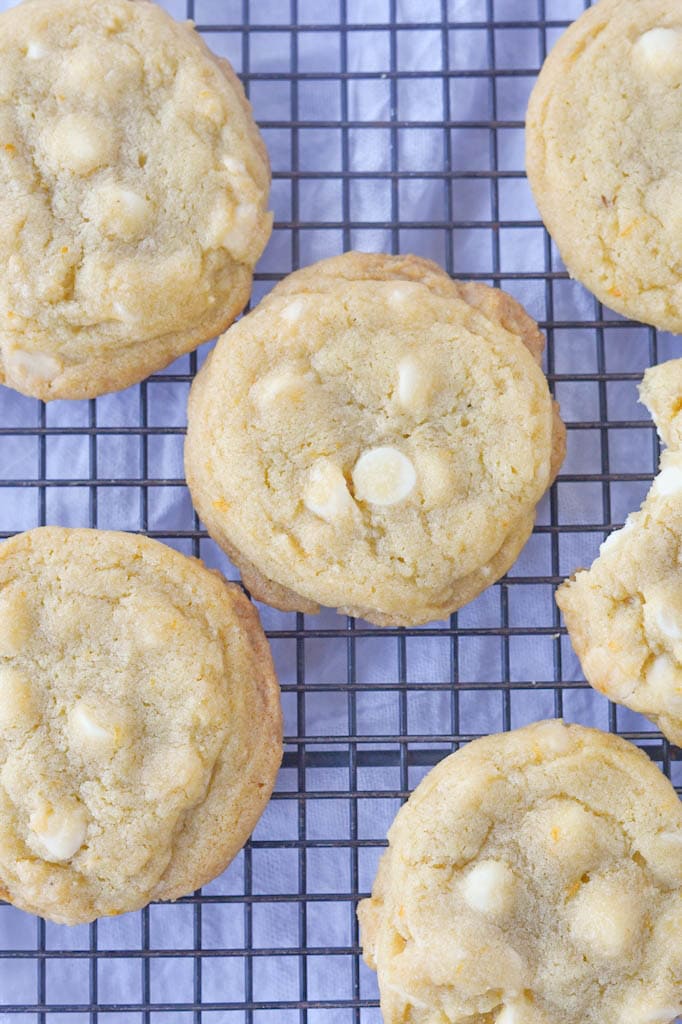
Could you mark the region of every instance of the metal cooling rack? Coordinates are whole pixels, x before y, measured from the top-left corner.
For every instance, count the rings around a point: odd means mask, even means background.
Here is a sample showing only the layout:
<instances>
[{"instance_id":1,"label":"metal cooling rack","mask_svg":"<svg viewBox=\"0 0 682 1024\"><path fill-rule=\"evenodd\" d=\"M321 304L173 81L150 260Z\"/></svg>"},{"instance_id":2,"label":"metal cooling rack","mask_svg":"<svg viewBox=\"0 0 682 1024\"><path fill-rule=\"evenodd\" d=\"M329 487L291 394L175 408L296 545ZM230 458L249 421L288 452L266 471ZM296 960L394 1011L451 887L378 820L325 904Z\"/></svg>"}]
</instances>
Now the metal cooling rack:
<instances>
[{"instance_id":1,"label":"metal cooling rack","mask_svg":"<svg viewBox=\"0 0 682 1024\"><path fill-rule=\"evenodd\" d=\"M0 1024L132 1024L259 1024L380 1022L375 977L361 964L354 910L358 896L368 892L391 819L400 803L428 769L462 742L552 714L610 729L640 744L680 786L682 759L643 718L610 704L585 686L553 602L553 586L579 565L589 564L604 536L642 499L657 463L657 439L645 411L635 404L636 384L646 366L675 353L672 338L615 317L568 279L533 207L523 173L522 140L526 100L539 66L553 40L585 6L581 0L189 0L168 0L170 13L195 19L214 50L231 58L248 89L273 159L275 233L256 276L255 301L285 272L351 247L421 253L437 260L456 276L498 283L520 299L548 333L547 371L568 426L568 454L561 475L540 510L535 534L508 577L448 621L416 630L380 629L327 612L316 618L261 609L281 677L286 720L286 754L276 793L252 840L225 875L189 898L77 929L61 928L0 905ZM0 388L0 537L46 522L140 530L235 574L195 519L184 484L181 458L186 398L201 352L119 396L46 407Z\"/></svg>"}]
</instances>

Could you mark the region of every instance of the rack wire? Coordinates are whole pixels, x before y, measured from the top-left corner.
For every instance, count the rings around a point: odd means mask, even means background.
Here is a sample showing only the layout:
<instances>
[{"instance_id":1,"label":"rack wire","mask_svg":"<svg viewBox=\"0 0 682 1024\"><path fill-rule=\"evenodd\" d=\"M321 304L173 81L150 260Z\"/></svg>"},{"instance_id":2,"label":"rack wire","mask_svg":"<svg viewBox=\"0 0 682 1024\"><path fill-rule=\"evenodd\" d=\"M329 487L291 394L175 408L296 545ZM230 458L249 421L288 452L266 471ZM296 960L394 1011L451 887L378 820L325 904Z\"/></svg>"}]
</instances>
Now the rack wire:
<instances>
[{"instance_id":1,"label":"rack wire","mask_svg":"<svg viewBox=\"0 0 682 1024\"><path fill-rule=\"evenodd\" d=\"M657 438L645 411L636 406L636 386L645 367L674 353L671 337L619 319L570 282L532 204L523 172L522 135L527 96L548 47L587 4L580 0L250 0L167 0L171 14L194 19L214 50L230 58L247 87L273 159L274 237L256 276L254 302L284 274L315 259L354 247L430 255L456 276L499 284L521 300L542 325L549 341L545 368L568 425L568 455L559 480L541 507L532 539L508 577L449 620L419 629L380 629L327 612L316 618L261 609L280 673L286 722L286 751L277 790L252 839L225 875L183 901L73 929L58 927L0 904L0 1024L132 1024L379 1023L376 979L361 963L355 904L369 889L394 812L426 771L450 751L479 735L554 714L610 729L641 745L680 787L682 758L643 718L609 704L584 684L553 600L553 588L572 570L591 561L601 540L640 502L658 462ZM47 407L0 388L0 537L47 522L141 530L236 576L192 512L182 473L185 402L201 353L192 355L119 396Z\"/></svg>"}]
</instances>

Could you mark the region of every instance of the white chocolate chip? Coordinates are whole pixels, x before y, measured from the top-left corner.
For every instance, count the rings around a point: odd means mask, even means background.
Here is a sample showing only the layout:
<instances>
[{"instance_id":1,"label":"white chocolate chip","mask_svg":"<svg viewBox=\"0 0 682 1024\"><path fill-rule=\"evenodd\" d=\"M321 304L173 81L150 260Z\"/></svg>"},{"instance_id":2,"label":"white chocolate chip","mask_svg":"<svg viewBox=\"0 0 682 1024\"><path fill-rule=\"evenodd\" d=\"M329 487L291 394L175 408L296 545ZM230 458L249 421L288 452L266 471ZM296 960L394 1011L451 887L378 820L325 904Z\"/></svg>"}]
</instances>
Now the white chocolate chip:
<instances>
[{"instance_id":1,"label":"white chocolate chip","mask_svg":"<svg viewBox=\"0 0 682 1024\"><path fill-rule=\"evenodd\" d=\"M663 469L654 480L653 489L654 493L660 496L670 496L679 493L682 489L682 466L672 464Z\"/></svg>"},{"instance_id":2,"label":"white chocolate chip","mask_svg":"<svg viewBox=\"0 0 682 1024\"><path fill-rule=\"evenodd\" d=\"M0 729L33 725L37 719L37 712L31 682L22 672L10 666L0 667Z\"/></svg>"},{"instance_id":3,"label":"white chocolate chip","mask_svg":"<svg viewBox=\"0 0 682 1024\"><path fill-rule=\"evenodd\" d=\"M33 60L40 59L48 55L48 51L40 41L33 40L28 43L26 54L27 58Z\"/></svg>"},{"instance_id":4,"label":"white chocolate chip","mask_svg":"<svg viewBox=\"0 0 682 1024\"><path fill-rule=\"evenodd\" d=\"M221 200L212 213L202 239L207 248L225 248L237 259L246 258L251 249L253 238L257 231L260 214L256 204L246 202L235 206Z\"/></svg>"},{"instance_id":5,"label":"white chocolate chip","mask_svg":"<svg viewBox=\"0 0 682 1024\"><path fill-rule=\"evenodd\" d=\"M115 729L103 724L100 716L89 706L81 701L72 708L69 717L70 734L79 742L91 748L98 748L111 747L115 740Z\"/></svg>"},{"instance_id":6,"label":"white chocolate chip","mask_svg":"<svg viewBox=\"0 0 682 1024\"><path fill-rule=\"evenodd\" d=\"M174 768L174 783L177 788L181 789L189 800L196 800L201 794L204 787L204 770L202 762L197 753L192 749L188 747L178 751Z\"/></svg>"},{"instance_id":7,"label":"white chocolate chip","mask_svg":"<svg viewBox=\"0 0 682 1024\"><path fill-rule=\"evenodd\" d=\"M452 455L445 450L433 448L428 448L417 453L416 460L420 489L426 508L432 508L447 503L451 499L455 485L454 473L452 463Z\"/></svg>"},{"instance_id":8,"label":"white chocolate chip","mask_svg":"<svg viewBox=\"0 0 682 1024\"><path fill-rule=\"evenodd\" d=\"M671 710L682 709L682 671L671 656L663 654L656 657L647 671L646 678L647 687Z\"/></svg>"},{"instance_id":9,"label":"white chocolate chip","mask_svg":"<svg viewBox=\"0 0 682 1024\"><path fill-rule=\"evenodd\" d=\"M45 149L51 162L59 169L67 170L79 175L86 175L110 161L113 154L113 147L111 131L98 124L90 117L80 114L66 114L56 125L49 135L44 138Z\"/></svg>"},{"instance_id":10,"label":"white chocolate chip","mask_svg":"<svg viewBox=\"0 0 682 1024\"><path fill-rule=\"evenodd\" d=\"M409 458L395 448L386 445L367 450L356 462L352 475L356 499L382 506L389 506L403 501L412 491L416 483L416 471Z\"/></svg>"},{"instance_id":11,"label":"white chocolate chip","mask_svg":"<svg viewBox=\"0 0 682 1024\"><path fill-rule=\"evenodd\" d=\"M11 376L18 379L27 378L42 381L54 380L62 371L63 365L60 360L46 353L35 351L29 351L19 348L12 348L5 353L5 364Z\"/></svg>"},{"instance_id":12,"label":"white chocolate chip","mask_svg":"<svg viewBox=\"0 0 682 1024\"><path fill-rule=\"evenodd\" d=\"M405 281L393 284L388 294L390 304L398 306L401 305L415 298L415 294L419 286L414 283Z\"/></svg>"},{"instance_id":13,"label":"white chocolate chip","mask_svg":"<svg viewBox=\"0 0 682 1024\"><path fill-rule=\"evenodd\" d=\"M649 834L639 839L638 848L647 862L650 869L659 881L669 888L682 886L682 830L676 831L664 831L653 835Z\"/></svg>"},{"instance_id":14,"label":"white chocolate chip","mask_svg":"<svg viewBox=\"0 0 682 1024\"><path fill-rule=\"evenodd\" d=\"M569 728L560 721L548 721L537 728L536 733L536 738L541 744L544 750L555 756L565 754L570 752L572 748L572 740Z\"/></svg>"},{"instance_id":15,"label":"white chocolate chip","mask_svg":"<svg viewBox=\"0 0 682 1024\"><path fill-rule=\"evenodd\" d=\"M676 610L662 605L658 610L656 616L656 624L663 635L667 638L675 641L682 639L682 622L679 615Z\"/></svg>"},{"instance_id":16,"label":"white chocolate chip","mask_svg":"<svg viewBox=\"0 0 682 1024\"><path fill-rule=\"evenodd\" d=\"M634 46L634 51L636 58L640 65L657 76L665 76L682 70L682 32L673 28L658 27L650 30L643 34L636 42Z\"/></svg>"},{"instance_id":17,"label":"white chocolate chip","mask_svg":"<svg viewBox=\"0 0 682 1024\"><path fill-rule=\"evenodd\" d=\"M499 1015L495 1019L495 1024L541 1024L542 1019L538 1012L528 1000L521 998L521 999L506 1003Z\"/></svg>"},{"instance_id":18,"label":"white chocolate chip","mask_svg":"<svg viewBox=\"0 0 682 1024\"><path fill-rule=\"evenodd\" d=\"M619 1019L624 1024L673 1024L680 1013L680 1006L656 1006L648 997L638 999L626 1007L623 1014Z\"/></svg>"},{"instance_id":19,"label":"white chocolate chip","mask_svg":"<svg viewBox=\"0 0 682 1024\"><path fill-rule=\"evenodd\" d=\"M433 384L432 374L411 354L401 359L398 365L398 399L401 406L405 411L418 412L422 411L427 403Z\"/></svg>"},{"instance_id":20,"label":"white chocolate chip","mask_svg":"<svg viewBox=\"0 0 682 1024\"><path fill-rule=\"evenodd\" d=\"M612 959L624 955L632 945L639 932L641 909L632 893L623 890L616 880L597 877L583 885L571 905L571 915L570 930L574 941L580 949L587 948L594 957Z\"/></svg>"},{"instance_id":21,"label":"white chocolate chip","mask_svg":"<svg viewBox=\"0 0 682 1024\"><path fill-rule=\"evenodd\" d=\"M303 299L299 298L293 300L286 303L280 311L279 315L281 319L290 324L297 323L301 318L305 308L305 303Z\"/></svg>"},{"instance_id":22,"label":"white chocolate chip","mask_svg":"<svg viewBox=\"0 0 682 1024\"><path fill-rule=\"evenodd\" d=\"M194 109L196 113L217 124L224 118L224 108L218 96L215 92L205 89L200 89L194 93Z\"/></svg>"},{"instance_id":23,"label":"white chocolate chip","mask_svg":"<svg viewBox=\"0 0 682 1024\"><path fill-rule=\"evenodd\" d=\"M292 369L286 368L273 372L258 380L251 389L250 396L260 411L265 413L270 412L273 404L281 402L286 403L295 403L301 400L305 391L306 382L300 373Z\"/></svg>"},{"instance_id":24,"label":"white chocolate chip","mask_svg":"<svg viewBox=\"0 0 682 1024\"><path fill-rule=\"evenodd\" d=\"M207 249L211 249L223 247L233 228L235 221L236 206L225 196L221 196L213 206L205 224L201 239L202 246Z\"/></svg>"},{"instance_id":25,"label":"white chocolate chip","mask_svg":"<svg viewBox=\"0 0 682 1024\"><path fill-rule=\"evenodd\" d=\"M601 544L599 550L599 554L603 555L610 551L615 549L620 546L623 538L622 536L623 530L616 530L610 534Z\"/></svg>"},{"instance_id":26,"label":"white chocolate chip","mask_svg":"<svg viewBox=\"0 0 682 1024\"><path fill-rule=\"evenodd\" d=\"M462 894L467 904L473 909L486 915L497 917L508 912L513 903L516 889L516 880L513 872L505 862L494 860L486 860L480 862L468 872L462 882Z\"/></svg>"},{"instance_id":27,"label":"white chocolate chip","mask_svg":"<svg viewBox=\"0 0 682 1024\"><path fill-rule=\"evenodd\" d=\"M78 804L68 807L42 809L31 817L30 826L41 845L47 852L46 860L56 862L70 860L82 846L87 832L87 818L84 808Z\"/></svg>"},{"instance_id":28,"label":"white chocolate chip","mask_svg":"<svg viewBox=\"0 0 682 1024\"><path fill-rule=\"evenodd\" d=\"M247 168L243 162L231 156L223 156L222 161L224 166L235 179L240 178L249 179Z\"/></svg>"},{"instance_id":29,"label":"white chocolate chip","mask_svg":"<svg viewBox=\"0 0 682 1024\"><path fill-rule=\"evenodd\" d=\"M147 231L151 217L151 207L146 198L133 190L110 182L105 184L89 195L86 204L86 212L102 234L130 241L141 238Z\"/></svg>"},{"instance_id":30,"label":"white chocolate chip","mask_svg":"<svg viewBox=\"0 0 682 1024\"><path fill-rule=\"evenodd\" d=\"M329 523L337 522L355 511L356 507L340 467L330 460L323 458L314 463L310 470L303 498L306 508L314 514Z\"/></svg>"},{"instance_id":31,"label":"white chocolate chip","mask_svg":"<svg viewBox=\"0 0 682 1024\"><path fill-rule=\"evenodd\" d=\"M59 78L59 86L62 92L70 96L77 96L86 90L90 96L96 95L102 91L105 80L106 66L96 52L92 48L79 46L70 52L63 64Z\"/></svg>"},{"instance_id":32,"label":"white chocolate chip","mask_svg":"<svg viewBox=\"0 0 682 1024\"><path fill-rule=\"evenodd\" d=\"M0 593L0 656L13 657L20 653L31 634L33 629L33 618L25 594L20 591L8 589Z\"/></svg>"}]
</instances>

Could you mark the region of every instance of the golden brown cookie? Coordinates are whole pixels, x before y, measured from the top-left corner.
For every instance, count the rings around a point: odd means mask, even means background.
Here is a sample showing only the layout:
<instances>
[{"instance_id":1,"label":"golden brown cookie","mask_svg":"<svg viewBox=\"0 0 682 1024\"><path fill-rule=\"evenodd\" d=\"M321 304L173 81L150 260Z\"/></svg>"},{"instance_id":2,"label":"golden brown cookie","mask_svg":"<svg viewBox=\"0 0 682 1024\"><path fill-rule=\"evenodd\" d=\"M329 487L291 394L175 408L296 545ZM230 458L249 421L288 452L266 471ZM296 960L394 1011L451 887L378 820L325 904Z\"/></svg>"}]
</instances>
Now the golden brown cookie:
<instances>
[{"instance_id":1,"label":"golden brown cookie","mask_svg":"<svg viewBox=\"0 0 682 1024\"><path fill-rule=\"evenodd\" d=\"M359 905L362 944L367 964L377 970L384 1024L668 1024L682 1009L682 807L672 786L645 754L619 737L555 720L476 740L443 761L426 776L395 818L370 898Z\"/></svg>"},{"instance_id":2,"label":"golden brown cookie","mask_svg":"<svg viewBox=\"0 0 682 1024\"><path fill-rule=\"evenodd\" d=\"M531 97L527 118L527 172L538 208L570 272L608 306L625 315L677 333L682 332L682 154L679 143L682 126L682 6L678 0L602 0L589 9L570 27L548 56Z\"/></svg>"},{"instance_id":3,"label":"golden brown cookie","mask_svg":"<svg viewBox=\"0 0 682 1024\"><path fill-rule=\"evenodd\" d=\"M272 222L267 207L270 174L267 155L242 88L227 61L214 57L190 25L177 23L149 0L31 0L0 14L0 382L42 399L91 397L133 384L226 328L249 300L253 268L269 237Z\"/></svg>"},{"instance_id":4,"label":"golden brown cookie","mask_svg":"<svg viewBox=\"0 0 682 1024\"><path fill-rule=\"evenodd\" d=\"M345 253L292 274L222 339L192 386L185 469L193 500L210 533L237 564L253 595L280 608L316 612L322 603L379 624L409 625L444 618L508 571L533 528L536 505L555 476L564 453L564 432L539 364L544 341L536 325L512 297L483 285L454 282L434 263L415 257Z\"/></svg>"},{"instance_id":5,"label":"golden brown cookie","mask_svg":"<svg viewBox=\"0 0 682 1024\"><path fill-rule=\"evenodd\" d=\"M611 534L600 547L600 554L589 570L581 570L559 588L556 596L587 681L614 701L650 717L671 741L682 746L682 451L681 446L682 360L672 360L646 371L640 394L655 420L662 438L671 446L662 456L660 470L639 512L630 515L622 529Z\"/></svg>"},{"instance_id":6,"label":"golden brown cookie","mask_svg":"<svg viewBox=\"0 0 682 1024\"><path fill-rule=\"evenodd\" d=\"M244 844L268 801L282 756L280 699L269 649L254 608L239 589L199 563L155 541L133 534L49 527L20 534L0 545L0 895L19 907L58 922L72 924L140 908L153 899L168 900L187 894L218 875Z\"/></svg>"}]
</instances>

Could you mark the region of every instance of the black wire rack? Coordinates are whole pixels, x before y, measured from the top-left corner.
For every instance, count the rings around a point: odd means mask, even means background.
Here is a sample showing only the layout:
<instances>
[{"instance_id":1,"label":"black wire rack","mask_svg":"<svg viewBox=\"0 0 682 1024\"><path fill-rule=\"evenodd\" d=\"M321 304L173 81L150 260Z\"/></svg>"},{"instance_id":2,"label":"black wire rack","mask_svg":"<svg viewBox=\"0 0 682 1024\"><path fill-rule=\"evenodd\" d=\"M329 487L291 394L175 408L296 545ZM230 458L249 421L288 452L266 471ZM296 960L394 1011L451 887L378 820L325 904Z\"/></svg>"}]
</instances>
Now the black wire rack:
<instances>
[{"instance_id":1,"label":"black wire rack","mask_svg":"<svg viewBox=\"0 0 682 1024\"><path fill-rule=\"evenodd\" d=\"M252 839L224 877L173 905L152 905L140 913L67 930L0 904L0 1023L221 1024L380 1022L375 978L361 963L355 905L368 892L392 816L424 773L449 752L479 735L554 714L610 729L640 744L680 787L682 758L645 720L608 702L585 686L553 600L554 586L577 567L591 562L602 539L638 505L658 464L657 438L645 411L636 406L636 386L646 366L675 353L672 338L614 316L569 280L530 200L521 159L526 96L550 45L586 5L582 0L191 0L168 0L170 13L195 20L212 48L231 59L247 88L272 156L275 232L255 279L254 302L284 274L321 256L355 248L418 252L436 259L453 275L500 285L522 300L547 333L547 373L568 425L568 460L540 511L534 535L510 575L448 621L413 630L380 629L327 612L318 618L262 610L282 681L287 736L284 761L276 793ZM0 388L0 538L45 522L139 530L237 575L213 546L188 503L181 462L186 396L201 355L193 354L119 397L46 406Z\"/></svg>"}]
</instances>

